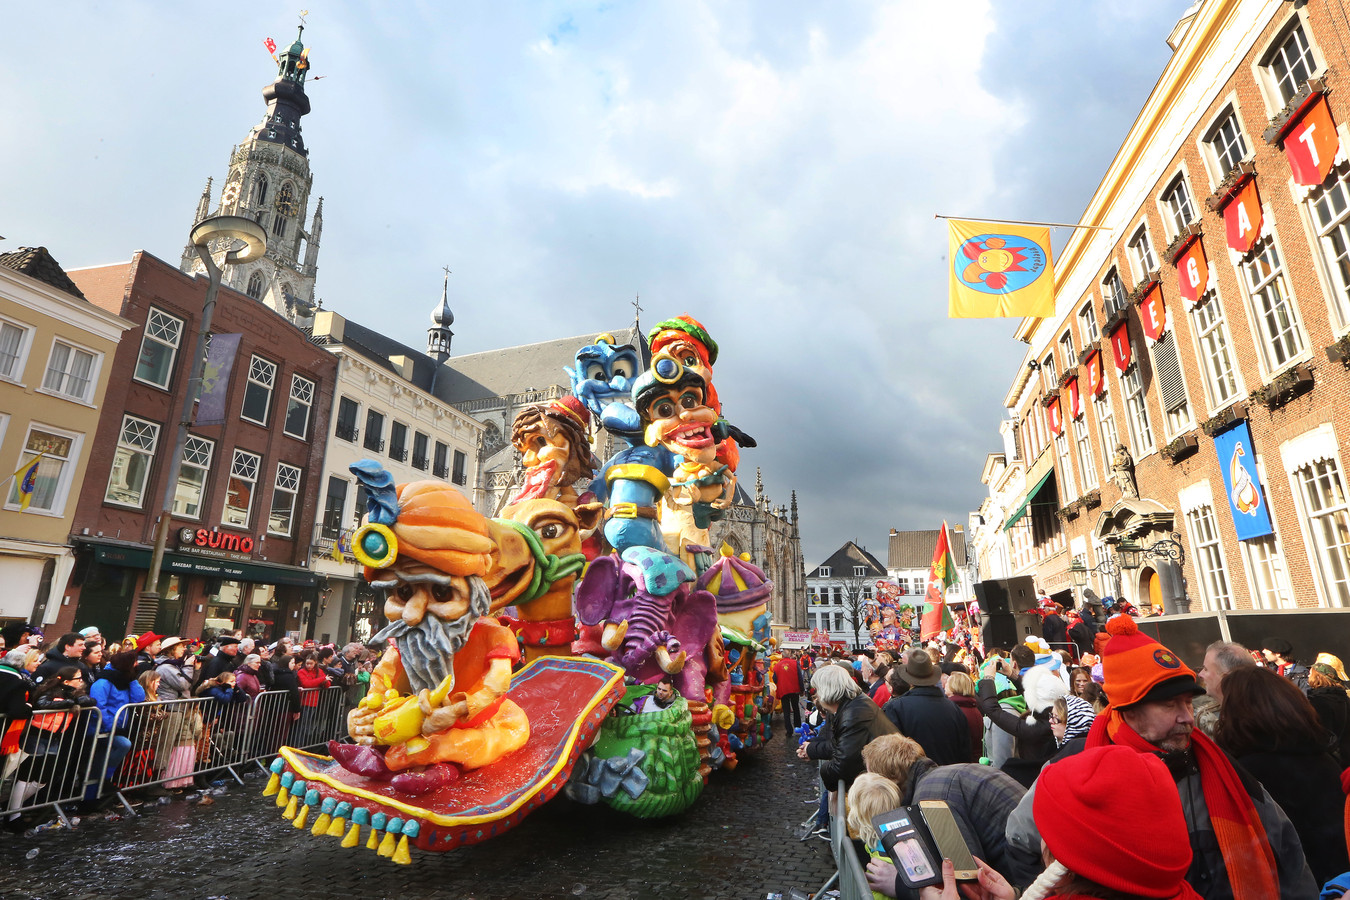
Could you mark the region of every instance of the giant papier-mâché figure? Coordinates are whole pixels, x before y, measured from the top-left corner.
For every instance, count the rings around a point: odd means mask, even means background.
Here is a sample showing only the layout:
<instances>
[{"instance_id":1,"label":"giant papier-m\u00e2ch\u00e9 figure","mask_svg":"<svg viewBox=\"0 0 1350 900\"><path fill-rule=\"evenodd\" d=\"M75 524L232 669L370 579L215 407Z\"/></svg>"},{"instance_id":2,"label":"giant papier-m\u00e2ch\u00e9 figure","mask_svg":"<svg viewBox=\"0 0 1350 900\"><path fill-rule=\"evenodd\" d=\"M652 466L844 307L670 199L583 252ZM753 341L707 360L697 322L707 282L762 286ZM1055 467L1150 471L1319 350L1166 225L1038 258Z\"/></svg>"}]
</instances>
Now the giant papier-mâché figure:
<instances>
[{"instance_id":1,"label":"giant papier-m\u00e2ch\u00e9 figure","mask_svg":"<svg viewBox=\"0 0 1350 900\"><path fill-rule=\"evenodd\" d=\"M591 479L599 465L588 442L590 412L575 396L567 396L544 403L527 407L513 421L511 441L516 450L520 452L525 473L523 484L510 499L510 503L535 499L556 499L573 508L580 501L573 486L579 479Z\"/></svg>"},{"instance_id":2,"label":"giant papier-m\u00e2ch\u00e9 figure","mask_svg":"<svg viewBox=\"0 0 1350 900\"><path fill-rule=\"evenodd\" d=\"M630 344L619 345L611 334L600 334L594 343L581 348L576 354L573 367L564 367L571 381L572 392L598 420L609 405L616 402L628 402L633 384L641 366L637 350Z\"/></svg>"}]
</instances>

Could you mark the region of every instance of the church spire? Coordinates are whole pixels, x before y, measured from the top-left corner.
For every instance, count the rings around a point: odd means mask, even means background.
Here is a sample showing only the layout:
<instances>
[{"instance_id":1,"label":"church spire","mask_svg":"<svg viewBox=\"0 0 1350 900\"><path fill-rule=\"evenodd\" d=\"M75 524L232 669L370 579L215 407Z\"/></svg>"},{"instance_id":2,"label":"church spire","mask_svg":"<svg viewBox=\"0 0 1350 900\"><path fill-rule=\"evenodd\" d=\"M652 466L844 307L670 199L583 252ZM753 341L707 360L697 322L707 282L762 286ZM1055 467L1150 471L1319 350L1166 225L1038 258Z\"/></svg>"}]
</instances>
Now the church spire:
<instances>
[{"instance_id":1,"label":"church spire","mask_svg":"<svg viewBox=\"0 0 1350 900\"><path fill-rule=\"evenodd\" d=\"M310 112L310 102L304 90L305 77L309 69L308 52L301 39L304 26L300 25L297 37L291 46L278 55L278 74L276 80L263 89L263 96L268 105L267 113L262 121L253 131L251 137L257 140L284 145L303 155L307 155L301 134L300 118Z\"/></svg>"},{"instance_id":2,"label":"church spire","mask_svg":"<svg viewBox=\"0 0 1350 900\"><path fill-rule=\"evenodd\" d=\"M194 222L201 222L209 216L211 192L213 179L209 176L198 203Z\"/></svg>"},{"instance_id":3,"label":"church spire","mask_svg":"<svg viewBox=\"0 0 1350 900\"><path fill-rule=\"evenodd\" d=\"M311 278L316 277L317 265L317 258L321 237L323 221L322 213L323 209L323 198L321 195L318 200L306 240L306 250L304 264L304 274Z\"/></svg>"},{"instance_id":4,"label":"church spire","mask_svg":"<svg viewBox=\"0 0 1350 900\"><path fill-rule=\"evenodd\" d=\"M432 328L428 329L428 354L437 360L438 365L442 364L450 357L453 332L450 327L453 323L454 317L448 303L448 277L450 271L447 265L444 269L443 291L439 305L431 314Z\"/></svg>"}]
</instances>

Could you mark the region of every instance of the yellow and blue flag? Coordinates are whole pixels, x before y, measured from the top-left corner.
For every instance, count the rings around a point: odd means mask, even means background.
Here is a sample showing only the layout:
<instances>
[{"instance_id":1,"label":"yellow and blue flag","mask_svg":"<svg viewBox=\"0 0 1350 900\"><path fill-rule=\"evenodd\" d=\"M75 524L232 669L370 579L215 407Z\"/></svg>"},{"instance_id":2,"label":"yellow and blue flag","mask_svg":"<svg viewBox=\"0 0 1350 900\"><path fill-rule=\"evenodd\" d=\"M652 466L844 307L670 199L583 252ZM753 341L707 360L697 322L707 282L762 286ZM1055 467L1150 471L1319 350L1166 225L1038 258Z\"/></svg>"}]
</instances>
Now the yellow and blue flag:
<instances>
[{"instance_id":1,"label":"yellow and blue flag","mask_svg":"<svg viewBox=\"0 0 1350 900\"><path fill-rule=\"evenodd\" d=\"M12 477L16 484L20 499L20 510L25 511L29 506L35 491L37 474L39 465L45 454L40 453L22 466Z\"/></svg>"},{"instance_id":2,"label":"yellow and blue flag","mask_svg":"<svg viewBox=\"0 0 1350 900\"><path fill-rule=\"evenodd\" d=\"M950 263L949 314L950 318L1019 317L1053 318L1055 312L1054 281L1049 229L1045 227L950 219L949 224L949 259Z\"/></svg>"}]
</instances>

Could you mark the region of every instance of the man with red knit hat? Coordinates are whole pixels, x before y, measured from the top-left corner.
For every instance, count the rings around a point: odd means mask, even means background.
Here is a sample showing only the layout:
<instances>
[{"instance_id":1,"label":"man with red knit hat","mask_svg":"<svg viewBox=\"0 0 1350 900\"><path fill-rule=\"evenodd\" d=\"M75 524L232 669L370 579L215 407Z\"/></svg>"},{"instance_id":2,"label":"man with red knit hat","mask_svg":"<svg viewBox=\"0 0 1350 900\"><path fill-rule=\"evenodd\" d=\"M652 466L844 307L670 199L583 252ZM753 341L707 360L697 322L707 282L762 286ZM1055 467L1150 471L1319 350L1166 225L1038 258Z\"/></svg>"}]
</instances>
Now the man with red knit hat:
<instances>
[{"instance_id":1,"label":"man with red knit hat","mask_svg":"<svg viewBox=\"0 0 1350 900\"><path fill-rule=\"evenodd\" d=\"M1112 703L1096 720L1086 740L1086 748L1118 746L1157 756L1166 765L1177 788L1194 856L1185 879L1204 900L1317 900L1319 893L1290 820L1259 783L1239 767L1195 726L1191 699L1202 692L1194 672L1164 646L1139 631L1133 619L1122 615L1107 622L1108 638L1101 647L1104 687ZM1009 853L1024 884L1040 869L1041 835L1033 815L1036 789L1032 787L1007 822Z\"/></svg>"}]
</instances>

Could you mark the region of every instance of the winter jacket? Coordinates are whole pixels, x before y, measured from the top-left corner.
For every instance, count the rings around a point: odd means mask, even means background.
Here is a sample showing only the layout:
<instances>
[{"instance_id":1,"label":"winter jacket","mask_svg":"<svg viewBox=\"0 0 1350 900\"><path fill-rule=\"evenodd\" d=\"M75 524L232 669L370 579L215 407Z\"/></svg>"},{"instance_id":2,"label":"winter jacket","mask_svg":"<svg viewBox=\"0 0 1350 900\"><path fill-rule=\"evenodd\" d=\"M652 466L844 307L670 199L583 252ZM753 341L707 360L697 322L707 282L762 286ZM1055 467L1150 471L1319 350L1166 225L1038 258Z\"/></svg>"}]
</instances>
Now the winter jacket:
<instances>
[{"instance_id":1,"label":"winter jacket","mask_svg":"<svg viewBox=\"0 0 1350 900\"><path fill-rule=\"evenodd\" d=\"M1094 637L1100 629L1096 622L1089 618L1078 617L1070 627L1068 633L1069 638L1074 644L1077 649L1079 657L1085 654L1094 653Z\"/></svg>"},{"instance_id":2,"label":"winter jacket","mask_svg":"<svg viewBox=\"0 0 1350 900\"><path fill-rule=\"evenodd\" d=\"M171 658L161 658L155 672L160 676L160 680L157 692L157 699L163 701L183 699L189 698L192 694L192 682L191 671L179 661Z\"/></svg>"},{"instance_id":3,"label":"winter jacket","mask_svg":"<svg viewBox=\"0 0 1350 900\"><path fill-rule=\"evenodd\" d=\"M978 762L983 755L984 719L977 706L975 698L958 695L953 695L949 698L965 716L970 737L972 755L971 762Z\"/></svg>"},{"instance_id":4,"label":"winter jacket","mask_svg":"<svg viewBox=\"0 0 1350 900\"><path fill-rule=\"evenodd\" d=\"M1332 749L1342 769L1350 768L1350 696L1345 689L1333 686L1312 688L1308 691L1308 698L1318 715L1322 725L1334 738Z\"/></svg>"},{"instance_id":5,"label":"winter jacket","mask_svg":"<svg viewBox=\"0 0 1350 900\"><path fill-rule=\"evenodd\" d=\"M329 677L322 668L318 667L311 671L303 666L296 670L295 674L301 688L309 689L329 687ZM316 690L308 690L302 693L302 705L307 708L314 708L318 706L320 697L320 692Z\"/></svg>"},{"instance_id":6,"label":"winter jacket","mask_svg":"<svg viewBox=\"0 0 1350 900\"><path fill-rule=\"evenodd\" d=\"M994 684L991 679L982 679L977 688L977 704L982 714L997 727L1013 736L1017 749L1014 755L1018 758L1041 762L1047 760L1057 752L1056 742L1048 721L1048 715L1042 714L1019 716L1003 708L996 698Z\"/></svg>"},{"instance_id":7,"label":"winter jacket","mask_svg":"<svg viewBox=\"0 0 1350 900\"><path fill-rule=\"evenodd\" d=\"M1057 614L1052 613L1045 616L1042 622L1042 631L1044 639L1050 646L1053 652L1069 648L1065 646L1069 641L1068 632L1068 624L1065 619Z\"/></svg>"},{"instance_id":8,"label":"winter jacket","mask_svg":"<svg viewBox=\"0 0 1350 900\"><path fill-rule=\"evenodd\" d=\"M861 751L873 739L883 735L896 733L896 728L870 698L863 695L844 701L830 720L828 729L822 729L822 735L808 744L807 753L809 758L821 760L820 775L828 789L834 790L839 782L843 780L845 789L851 786L855 778L864 771Z\"/></svg>"},{"instance_id":9,"label":"winter jacket","mask_svg":"<svg viewBox=\"0 0 1350 900\"><path fill-rule=\"evenodd\" d=\"M143 689L137 680L131 680L127 688L122 688L115 684L111 677L104 677L95 682L89 694L97 704L101 712L104 732L112 732L118 711L125 706L135 703L143 703L146 699Z\"/></svg>"},{"instance_id":10,"label":"winter jacket","mask_svg":"<svg viewBox=\"0 0 1350 900\"><path fill-rule=\"evenodd\" d=\"M158 664L146 649L138 652L134 672L137 677L144 672L154 670Z\"/></svg>"},{"instance_id":11,"label":"winter jacket","mask_svg":"<svg viewBox=\"0 0 1350 900\"><path fill-rule=\"evenodd\" d=\"M1347 856L1344 818L1345 796L1340 783L1341 765L1323 747L1278 748L1270 746L1235 757L1237 762L1258 780L1288 817L1298 835L1314 879L1318 885L1350 869L1350 860Z\"/></svg>"},{"instance_id":12,"label":"winter jacket","mask_svg":"<svg viewBox=\"0 0 1350 900\"><path fill-rule=\"evenodd\" d=\"M272 690L287 691L289 695L289 710L294 714L302 709L301 696L299 689L300 685L295 672L274 665Z\"/></svg>"},{"instance_id":13,"label":"winter jacket","mask_svg":"<svg viewBox=\"0 0 1350 900\"><path fill-rule=\"evenodd\" d=\"M904 695L887 702L883 711L900 733L918 742L928 757L939 765L977 761L971 755L971 746L969 724L965 714L936 686L914 686Z\"/></svg>"},{"instance_id":14,"label":"winter jacket","mask_svg":"<svg viewBox=\"0 0 1350 900\"><path fill-rule=\"evenodd\" d=\"M30 701L34 685L25 672L5 666L0 666L0 719L10 723L25 720L31 716L32 708Z\"/></svg>"},{"instance_id":15,"label":"winter jacket","mask_svg":"<svg viewBox=\"0 0 1350 900\"><path fill-rule=\"evenodd\" d=\"M237 664L242 663L244 658L237 653L230 655L219 649L214 655L205 655L199 662L200 671L198 685L227 671L233 671Z\"/></svg>"},{"instance_id":16,"label":"winter jacket","mask_svg":"<svg viewBox=\"0 0 1350 900\"><path fill-rule=\"evenodd\" d=\"M236 671L236 684L251 700L264 690L258 674L245 665Z\"/></svg>"},{"instance_id":17,"label":"winter jacket","mask_svg":"<svg viewBox=\"0 0 1350 900\"><path fill-rule=\"evenodd\" d=\"M62 668L68 666L74 666L83 670L79 656L73 658L65 656L55 645L45 653L43 660L32 676L34 683L39 684L53 675Z\"/></svg>"}]
</instances>

